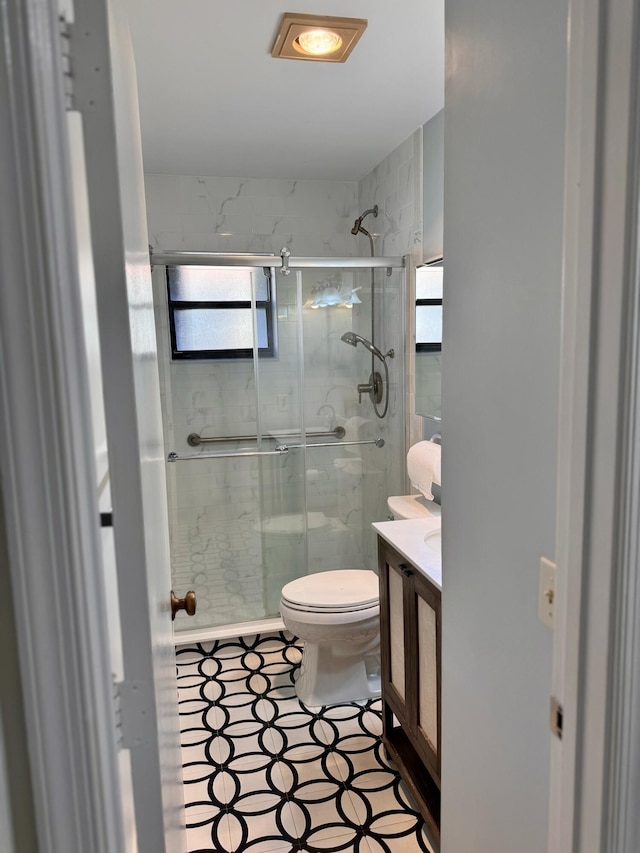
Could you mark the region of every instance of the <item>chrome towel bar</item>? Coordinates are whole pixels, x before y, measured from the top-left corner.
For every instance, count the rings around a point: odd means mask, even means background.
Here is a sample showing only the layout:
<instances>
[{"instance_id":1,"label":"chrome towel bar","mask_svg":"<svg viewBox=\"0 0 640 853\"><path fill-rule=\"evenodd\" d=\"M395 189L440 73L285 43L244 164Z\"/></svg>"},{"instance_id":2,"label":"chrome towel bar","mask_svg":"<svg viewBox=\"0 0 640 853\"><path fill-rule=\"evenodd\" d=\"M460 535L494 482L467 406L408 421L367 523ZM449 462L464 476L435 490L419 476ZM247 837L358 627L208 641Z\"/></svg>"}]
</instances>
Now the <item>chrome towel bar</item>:
<instances>
[{"instance_id":1,"label":"chrome towel bar","mask_svg":"<svg viewBox=\"0 0 640 853\"><path fill-rule=\"evenodd\" d=\"M339 447L353 445L374 445L379 448L383 447L385 443L384 439L378 438L374 440L347 441L333 442L292 445L284 445L289 450L305 448L326 447Z\"/></svg>"},{"instance_id":2,"label":"chrome towel bar","mask_svg":"<svg viewBox=\"0 0 640 853\"><path fill-rule=\"evenodd\" d=\"M289 452L289 448L284 445L279 445L275 450L267 451L243 451L223 453L216 453L210 454L204 453L191 456L181 456L174 452L168 453L167 462L188 461L205 459L226 458L249 457L274 456L280 456L285 455Z\"/></svg>"},{"instance_id":3,"label":"chrome towel bar","mask_svg":"<svg viewBox=\"0 0 640 853\"><path fill-rule=\"evenodd\" d=\"M306 448L323 447L335 447L359 445L374 445L380 449L386 444L383 438L378 438L374 440L348 441L290 445L278 445L274 450L268 451L242 451L223 453L206 453L189 456L181 456L175 452L168 453L167 462L187 461L228 458L251 457L282 456L288 454L290 450Z\"/></svg>"}]
</instances>

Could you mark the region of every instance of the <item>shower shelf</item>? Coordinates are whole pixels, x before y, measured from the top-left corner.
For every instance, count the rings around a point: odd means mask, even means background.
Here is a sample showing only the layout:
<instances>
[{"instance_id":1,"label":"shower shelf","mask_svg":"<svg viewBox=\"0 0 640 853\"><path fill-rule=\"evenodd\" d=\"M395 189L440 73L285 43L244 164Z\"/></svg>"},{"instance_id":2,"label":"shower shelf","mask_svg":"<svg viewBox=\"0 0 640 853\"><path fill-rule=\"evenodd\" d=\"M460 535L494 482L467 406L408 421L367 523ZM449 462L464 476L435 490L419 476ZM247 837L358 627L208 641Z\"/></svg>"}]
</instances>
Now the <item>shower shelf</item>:
<instances>
[{"instance_id":1,"label":"shower shelf","mask_svg":"<svg viewBox=\"0 0 640 853\"><path fill-rule=\"evenodd\" d=\"M336 447L360 445L374 445L380 449L385 445L385 441L381 438L369 440L328 442L307 444L287 445L282 444L277 446L274 450L266 451L260 451L256 450L229 452L225 453L199 454L191 456L181 456L174 452L169 453L167 457L167 462L187 461L226 458L249 457L280 456L288 454L290 450L319 447Z\"/></svg>"}]
</instances>

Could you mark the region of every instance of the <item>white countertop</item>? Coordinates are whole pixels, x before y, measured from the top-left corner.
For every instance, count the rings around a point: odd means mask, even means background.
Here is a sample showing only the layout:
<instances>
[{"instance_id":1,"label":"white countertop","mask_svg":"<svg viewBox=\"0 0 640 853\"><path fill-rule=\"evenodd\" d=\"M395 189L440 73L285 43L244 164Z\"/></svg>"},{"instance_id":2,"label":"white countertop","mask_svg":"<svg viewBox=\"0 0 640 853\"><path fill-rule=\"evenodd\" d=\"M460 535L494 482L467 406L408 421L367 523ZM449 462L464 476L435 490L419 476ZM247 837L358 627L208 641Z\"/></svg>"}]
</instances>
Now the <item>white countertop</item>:
<instances>
[{"instance_id":1,"label":"white countertop","mask_svg":"<svg viewBox=\"0 0 640 853\"><path fill-rule=\"evenodd\" d=\"M425 535L441 526L441 520L438 516L434 518L399 520L373 523L372 526L380 536L394 548L440 590L442 582L442 571L441 556L434 553L433 549L426 544L424 540Z\"/></svg>"}]
</instances>

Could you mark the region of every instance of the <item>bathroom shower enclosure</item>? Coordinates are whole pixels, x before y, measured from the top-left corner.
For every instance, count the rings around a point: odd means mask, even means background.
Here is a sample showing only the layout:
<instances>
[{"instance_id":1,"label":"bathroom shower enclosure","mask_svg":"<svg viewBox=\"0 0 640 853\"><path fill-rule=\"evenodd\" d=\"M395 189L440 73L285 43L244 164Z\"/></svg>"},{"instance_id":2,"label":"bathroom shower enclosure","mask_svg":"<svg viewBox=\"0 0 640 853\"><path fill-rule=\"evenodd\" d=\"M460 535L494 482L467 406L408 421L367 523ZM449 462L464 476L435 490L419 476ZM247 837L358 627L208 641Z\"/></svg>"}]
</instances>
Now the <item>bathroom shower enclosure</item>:
<instances>
[{"instance_id":1,"label":"bathroom shower enclosure","mask_svg":"<svg viewBox=\"0 0 640 853\"><path fill-rule=\"evenodd\" d=\"M185 639L265 629L277 616L282 585L304 574L343 568L376 568L375 538L369 524L386 518L386 498L402 486L404 478L404 322L405 258L292 258L285 249L280 255L265 255L170 252L153 254L155 304L163 404L173 588L179 596L194 588L199 604L194 618L176 618L175 629ZM387 359L389 407L384 419L376 416L366 385L371 369L371 340L383 354L395 349L395 357ZM374 287L377 311L372 328L371 301Z\"/></svg>"}]
</instances>

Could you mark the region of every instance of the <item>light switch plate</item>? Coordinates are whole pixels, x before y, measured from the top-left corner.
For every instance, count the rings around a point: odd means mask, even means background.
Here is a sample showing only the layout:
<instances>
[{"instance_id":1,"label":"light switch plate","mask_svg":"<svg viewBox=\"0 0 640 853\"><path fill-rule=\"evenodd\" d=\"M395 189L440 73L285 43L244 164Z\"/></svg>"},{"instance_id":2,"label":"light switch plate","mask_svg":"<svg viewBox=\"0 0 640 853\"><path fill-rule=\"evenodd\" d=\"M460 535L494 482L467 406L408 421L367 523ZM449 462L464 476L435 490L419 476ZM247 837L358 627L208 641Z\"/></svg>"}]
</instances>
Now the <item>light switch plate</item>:
<instances>
[{"instance_id":1,"label":"light switch plate","mask_svg":"<svg viewBox=\"0 0 640 853\"><path fill-rule=\"evenodd\" d=\"M538 618L549 627L553 629L555 597L555 586L556 564L543 556L540 561L540 576L538 602Z\"/></svg>"}]
</instances>

